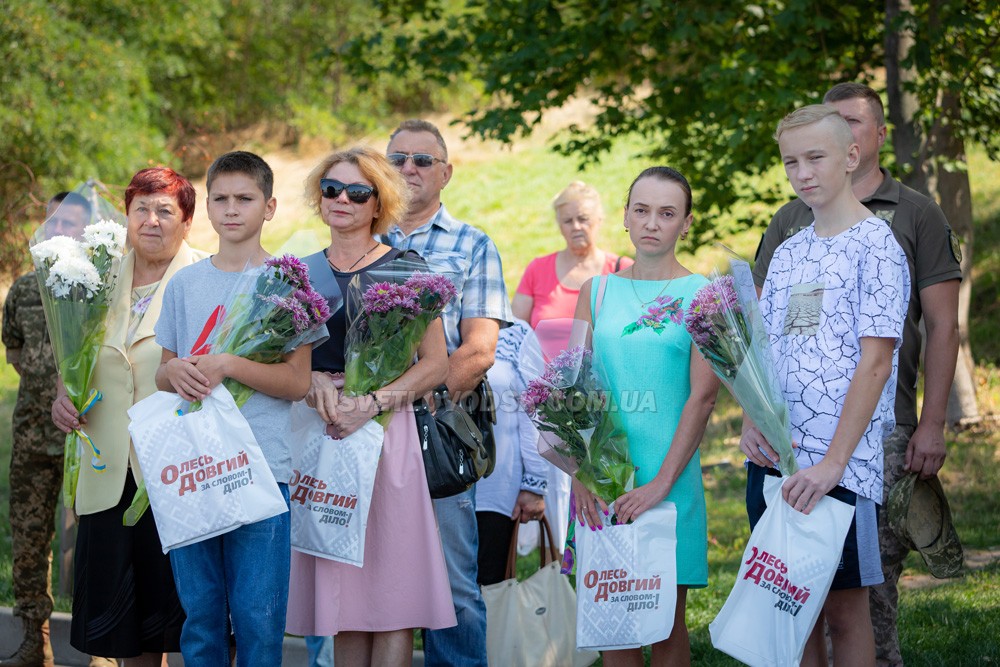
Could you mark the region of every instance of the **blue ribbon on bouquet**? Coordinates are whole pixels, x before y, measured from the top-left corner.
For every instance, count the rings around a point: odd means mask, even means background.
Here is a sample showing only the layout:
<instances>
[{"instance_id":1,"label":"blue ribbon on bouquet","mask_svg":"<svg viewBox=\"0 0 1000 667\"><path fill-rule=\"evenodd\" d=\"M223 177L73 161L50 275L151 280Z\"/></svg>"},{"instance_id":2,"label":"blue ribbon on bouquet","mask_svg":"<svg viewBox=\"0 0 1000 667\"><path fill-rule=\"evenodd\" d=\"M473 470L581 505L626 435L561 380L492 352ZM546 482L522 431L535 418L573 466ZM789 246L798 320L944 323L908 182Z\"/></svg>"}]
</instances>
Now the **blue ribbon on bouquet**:
<instances>
[{"instance_id":1,"label":"blue ribbon on bouquet","mask_svg":"<svg viewBox=\"0 0 1000 667\"><path fill-rule=\"evenodd\" d=\"M90 446L92 454L91 461L91 465L92 469L99 473L106 471L107 465L101 460L101 453L92 440L82 429L74 429L74 433L84 442ZM103 398L102 394L99 390L93 389L89 394L86 402L80 412L80 416L84 415L98 402Z\"/></svg>"}]
</instances>

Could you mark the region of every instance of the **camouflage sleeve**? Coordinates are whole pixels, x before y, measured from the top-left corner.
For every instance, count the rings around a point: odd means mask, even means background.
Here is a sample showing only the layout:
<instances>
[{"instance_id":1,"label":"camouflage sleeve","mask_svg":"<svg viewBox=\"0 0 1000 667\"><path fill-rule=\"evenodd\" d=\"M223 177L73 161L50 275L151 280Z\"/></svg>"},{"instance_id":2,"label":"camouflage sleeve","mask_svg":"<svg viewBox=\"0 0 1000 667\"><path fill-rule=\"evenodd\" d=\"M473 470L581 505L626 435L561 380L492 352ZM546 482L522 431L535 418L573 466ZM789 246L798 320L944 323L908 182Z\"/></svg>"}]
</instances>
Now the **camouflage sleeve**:
<instances>
[{"instance_id":1,"label":"camouflage sleeve","mask_svg":"<svg viewBox=\"0 0 1000 667\"><path fill-rule=\"evenodd\" d=\"M12 284L5 300L3 308L2 341L9 354L13 350L19 350L24 345L24 334L17 319L18 304L22 290L23 279L18 279Z\"/></svg>"}]
</instances>

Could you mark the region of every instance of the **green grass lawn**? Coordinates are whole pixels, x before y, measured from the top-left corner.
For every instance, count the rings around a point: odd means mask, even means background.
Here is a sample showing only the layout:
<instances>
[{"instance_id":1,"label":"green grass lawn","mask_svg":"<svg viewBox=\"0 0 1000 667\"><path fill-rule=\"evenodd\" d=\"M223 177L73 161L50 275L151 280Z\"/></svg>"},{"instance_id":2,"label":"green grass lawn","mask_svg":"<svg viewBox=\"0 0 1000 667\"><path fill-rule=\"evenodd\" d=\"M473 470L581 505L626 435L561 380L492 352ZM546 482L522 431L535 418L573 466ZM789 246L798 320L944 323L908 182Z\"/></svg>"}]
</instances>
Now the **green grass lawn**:
<instances>
[{"instance_id":1,"label":"green grass lawn","mask_svg":"<svg viewBox=\"0 0 1000 667\"><path fill-rule=\"evenodd\" d=\"M457 171L443 198L453 214L486 230L500 247L508 289L512 293L525 266L533 257L560 249L563 243L554 222L550 201L571 180L582 179L597 186L603 194L607 218L601 237L604 248L621 253L630 250L621 223L622 200L630 180L649 163L635 157L642 145L627 140L619 143L607 160L580 173L573 160L552 154L545 145L535 141L512 150L481 148L469 159L453 148ZM749 532L743 498L744 480L738 448L739 410L723 388L702 449L709 518L709 587L689 594L688 620L696 665L738 664L711 647L707 628L730 591ZM982 665L1000 662L1000 646L995 629L1000 627L1000 566L995 565L934 587L905 591L900 607L904 657L910 665ZM973 349L981 363L977 371L983 412L1000 413L1000 339L997 330L1000 277L1000 165L988 162L980 153L973 153L971 167L976 218L975 279L971 327ZM983 428L949 436L949 458L943 475L961 538L969 550L1000 546L1000 494L1000 431ZM15 396L16 376L8 365L0 363L0 604L12 605L8 503L9 488L10 416ZM299 229L317 230L322 243L322 227L315 221L286 220L281 227L269 228L265 246L275 250ZM710 247L692 255L681 247L682 261L695 271L709 272L722 253ZM760 232L745 232L728 239L726 244L745 256L752 256ZM907 574L925 573L921 560L913 554L908 562ZM538 563L535 556L522 559L520 568L525 575ZM695 225L712 225L714 221L698 216L696 191ZM56 608L68 610L68 600L59 599Z\"/></svg>"}]
</instances>

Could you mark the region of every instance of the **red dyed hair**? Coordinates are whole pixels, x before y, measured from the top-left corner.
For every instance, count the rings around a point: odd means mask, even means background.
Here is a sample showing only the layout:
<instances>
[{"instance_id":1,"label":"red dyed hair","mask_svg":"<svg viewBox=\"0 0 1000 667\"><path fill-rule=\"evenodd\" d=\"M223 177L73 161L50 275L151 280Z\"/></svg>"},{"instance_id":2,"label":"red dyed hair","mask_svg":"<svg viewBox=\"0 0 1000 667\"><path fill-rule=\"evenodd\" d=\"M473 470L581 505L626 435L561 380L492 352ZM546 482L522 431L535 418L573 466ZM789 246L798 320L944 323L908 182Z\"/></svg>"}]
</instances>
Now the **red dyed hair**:
<instances>
[{"instance_id":1,"label":"red dyed hair","mask_svg":"<svg viewBox=\"0 0 1000 667\"><path fill-rule=\"evenodd\" d=\"M192 219L195 210L196 196L195 189L187 178L170 168L166 167L153 167L139 170L133 177L125 192L125 209L127 215L133 198L137 195L149 195L159 193L166 194L175 198L181 210L184 221Z\"/></svg>"}]
</instances>

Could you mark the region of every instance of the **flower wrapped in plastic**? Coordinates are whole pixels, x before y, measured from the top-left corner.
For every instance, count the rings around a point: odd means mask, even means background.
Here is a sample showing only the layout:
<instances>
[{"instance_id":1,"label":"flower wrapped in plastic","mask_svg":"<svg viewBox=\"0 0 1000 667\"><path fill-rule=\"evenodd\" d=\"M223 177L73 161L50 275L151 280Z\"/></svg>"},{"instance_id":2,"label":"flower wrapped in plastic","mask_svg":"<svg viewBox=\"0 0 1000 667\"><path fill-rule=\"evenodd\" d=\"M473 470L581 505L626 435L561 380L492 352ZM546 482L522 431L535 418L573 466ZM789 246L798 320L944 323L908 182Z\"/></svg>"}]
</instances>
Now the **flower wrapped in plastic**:
<instances>
[{"instance_id":1,"label":"flower wrapped in plastic","mask_svg":"<svg viewBox=\"0 0 1000 667\"><path fill-rule=\"evenodd\" d=\"M268 257L260 271L245 270L244 276L232 291L225 304L218 306L212 317L219 323L196 342L191 355L228 353L266 364L276 363L297 347L330 318L331 312L327 299L312 288L307 267L295 255L287 254L280 257ZM256 391L231 378L225 378L223 383L233 396L237 406L242 407ZM193 402L189 411L200 409L200 402Z\"/></svg>"},{"instance_id":2,"label":"flower wrapped in plastic","mask_svg":"<svg viewBox=\"0 0 1000 667\"><path fill-rule=\"evenodd\" d=\"M380 267L355 276L348 288L347 303L348 324L345 343L345 366L344 391L346 395L360 396L382 388L399 377L412 365L415 354L431 322L442 313L457 293L454 283L446 275L430 272L423 261L400 257ZM387 413L375 419L385 428L392 415Z\"/></svg>"},{"instance_id":3,"label":"flower wrapped in plastic","mask_svg":"<svg viewBox=\"0 0 1000 667\"><path fill-rule=\"evenodd\" d=\"M227 353L267 364L280 362L283 356L296 348L329 319L331 313L328 301L311 287L307 266L292 254L267 259L260 271L247 270L223 304L217 307L211 317L212 324L195 343L192 355ZM125 525L134 525L150 504L143 480L124 518ZM232 378L225 378L222 383L230 393L239 408L244 405L256 391ZM190 404L188 413L200 410L203 402L195 401Z\"/></svg>"},{"instance_id":4,"label":"flower wrapped in plastic","mask_svg":"<svg viewBox=\"0 0 1000 667\"><path fill-rule=\"evenodd\" d=\"M731 273L724 275L714 271L710 282L696 292L685 317L685 325L699 351L736 400L779 455L778 465L783 475L792 475L799 469L793 454L788 407L781 392L748 263L732 257L729 261Z\"/></svg>"},{"instance_id":5,"label":"flower wrapped in plastic","mask_svg":"<svg viewBox=\"0 0 1000 667\"><path fill-rule=\"evenodd\" d=\"M635 468L630 459L627 438L618 413L618 407L610 392L588 343L590 328L586 322L574 321L567 348L558 351L551 341L547 341L542 327L522 345L521 359L522 373L531 378L520 398L522 406L540 431L539 452L557 467L574 476L591 491L610 504L634 486Z\"/></svg>"},{"instance_id":6,"label":"flower wrapped in plastic","mask_svg":"<svg viewBox=\"0 0 1000 667\"><path fill-rule=\"evenodd\" d=\"M95 181L89 181L69 194L34 235L31 242L31 253L40 290L49 335L60 378L70 400L82 416L101 398L101 391L91 387L99 351L104 338L109 307L119 273L126 240L125 217L100 195ZM89 454L91 467L99 473L107 469L99 447L81 427L67 435L64 462L63 498L66 508L74 507L79 471L85 449ZM69 218L78 219L82 232L78 237L61 235L63 221Z\"/></svg>"}]
</instances>

